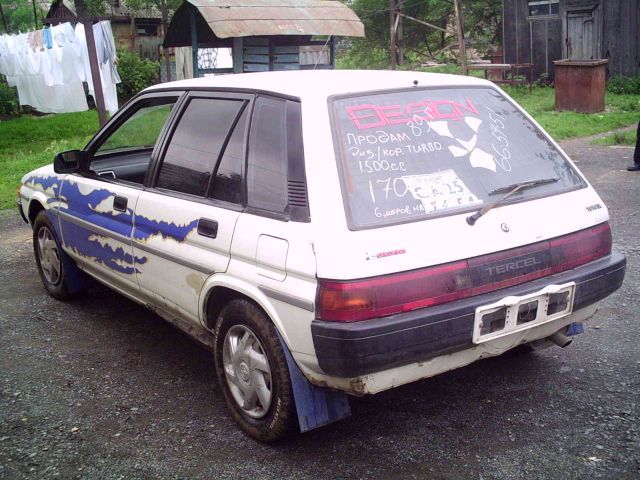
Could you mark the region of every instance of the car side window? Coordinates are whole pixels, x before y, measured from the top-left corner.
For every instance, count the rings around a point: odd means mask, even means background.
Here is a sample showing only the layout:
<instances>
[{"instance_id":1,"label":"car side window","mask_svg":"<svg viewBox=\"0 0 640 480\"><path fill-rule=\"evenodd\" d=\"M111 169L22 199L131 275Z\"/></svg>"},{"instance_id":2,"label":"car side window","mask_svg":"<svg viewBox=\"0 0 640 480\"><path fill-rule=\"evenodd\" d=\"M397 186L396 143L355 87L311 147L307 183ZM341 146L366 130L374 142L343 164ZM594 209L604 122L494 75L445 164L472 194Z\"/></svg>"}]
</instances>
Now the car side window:
<instances>
[{"instance_id":1,"label":"car side window","mask_svg":"<svg viewBox=\"0 0 640 480\"><path fill-rule=\"evenodd\" d=\"M242 203L242 169L244 154L244 141L246 126L246 122L249 109L245 107L234 129L220 161L215 170L213 184L211 190L210 197L215 199L238 204Z\"/></svg>"},{"instance_id":2,"label":"car side window","mask_svg":"<svg viewBox=\"0 0 640 480\"><path fill-rule=\"evenodd\" d=\"M142 100L132 107L133 113L113 131L107 137L98 139L97 148L93 146L94 155L90 165L90 170L99 176L115 179L137 184L142 184L146 175L150 162L152 152L163 128L169 117L178 96L163 98L157 98Z\"/></svg>"},{"instance_id":3,"label":"car side window","mask_svg":"<svg viewBox=\"0 0 640 480\"><path fill-rule=\"evenodd\" d=\"M287 148L286 125L286 101L274 98L260 97L256 100L251 127L249 145L247 183L248 206L279 213L285 212L287 205Z\"/></svg>"},{"instance_id":4,"label":"car side window","mask_svg":"<svg viewBox=\"0 0 640 480\"><path fill-rule=\"evenodd\" d=\"M245 105L245 101L232 99L192 98L181 117L169 143L160 168L156 186L162 188L174 191L203 197L207 194L212 174L238 116Z\"/></svg>"},{"instance_id":5,"label":"car side window","mask_svg":"<svg viewBox=\"0 0 640 480\"><path fill-rule=\"evenodd\" d=\"M164 125L171 112L175 99L169 103L153 104L141 107L108 137L97 150L97 154L105 153L123 149L127 150L153 148Z\"/></svg>"}]
</instances>

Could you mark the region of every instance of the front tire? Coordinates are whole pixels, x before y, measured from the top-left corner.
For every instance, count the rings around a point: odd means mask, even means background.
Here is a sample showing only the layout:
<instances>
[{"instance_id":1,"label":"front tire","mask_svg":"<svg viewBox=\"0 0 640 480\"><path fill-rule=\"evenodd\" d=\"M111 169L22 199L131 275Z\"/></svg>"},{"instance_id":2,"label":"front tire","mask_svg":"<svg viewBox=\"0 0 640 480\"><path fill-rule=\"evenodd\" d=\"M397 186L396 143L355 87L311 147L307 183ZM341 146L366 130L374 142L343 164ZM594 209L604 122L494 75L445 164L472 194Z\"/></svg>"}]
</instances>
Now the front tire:
<instances>
[{"instance_id":1,"label":"front tire","mask_svg":"<svg viewBox=\"0 0 640 480\"><path fill-rule=\"evenodd\" d=\"M87 288L88 281L86 276L62 249L54 228L45 211L41 210L37 215L33 223L33 245L37 268L43 284L50 295L59 300L68 300L74 298Z\"/></svg>"},{"instance_id":2,"label":"front tire","mask_svg":"<svg viewBox=\"0 0 640 480\"><path fill-rule=\"evenodd\" d=\"M272 442L283 438L293 431L297 420L294 400L288 368L283 349L274 326L265 313L253 303L244 299L236 299L229 302L222 310L216 321L214 332L214 353L217 379L233 418L248 435L262 442Z\"/></svg>"}]
</instances>

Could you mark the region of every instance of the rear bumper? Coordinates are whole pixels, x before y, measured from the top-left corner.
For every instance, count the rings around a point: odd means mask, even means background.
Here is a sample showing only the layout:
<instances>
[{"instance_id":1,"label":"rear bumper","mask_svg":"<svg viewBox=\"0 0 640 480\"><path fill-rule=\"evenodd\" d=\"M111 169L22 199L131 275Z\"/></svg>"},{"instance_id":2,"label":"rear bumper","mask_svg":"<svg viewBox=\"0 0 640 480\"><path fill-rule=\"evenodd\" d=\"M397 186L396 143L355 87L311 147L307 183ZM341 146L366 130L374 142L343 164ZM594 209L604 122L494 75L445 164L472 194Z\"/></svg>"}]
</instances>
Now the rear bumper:
<instances>
[{"instance_id":1,"label":"rear bumper","mask_svg":"<svg viewBox=\"0 0 640 480\"><path fill-rule=\"evenodd\" d=\"M572 270L501 290L442 305L368 321L348 323L327 322L314 320L311 327L315 350L319 365L326 374L339 377L354 377L440 356L473 347L472 338L476 307L490 304L510 295L519 296L538 291L548 285L572 282L576 283L573 311L576 312L608 296L621 286L625 274L626 260L623 255L613 252L608 256Z\"/></svg>"}]
</instances>

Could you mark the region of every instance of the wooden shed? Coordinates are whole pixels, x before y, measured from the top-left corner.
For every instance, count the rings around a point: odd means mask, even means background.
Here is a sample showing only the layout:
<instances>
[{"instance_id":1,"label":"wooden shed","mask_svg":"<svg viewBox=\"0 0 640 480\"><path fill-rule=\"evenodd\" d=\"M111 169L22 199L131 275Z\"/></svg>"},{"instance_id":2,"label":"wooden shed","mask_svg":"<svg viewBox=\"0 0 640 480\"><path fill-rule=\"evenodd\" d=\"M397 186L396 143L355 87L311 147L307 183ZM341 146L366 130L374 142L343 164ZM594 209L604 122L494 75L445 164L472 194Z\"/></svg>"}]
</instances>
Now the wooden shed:
<instances>
[{"instance_id":1,"label":"wooden shed","mask_svg":"<svg viewBox=\"0 0 640 480\"><path fill-rule=\"evenodd\" d=\"M174 14L164 41L164 47L192 47L194 77L209 73L236 73L271 70L286 70L310 68L332 68L335 63L335 40L337 36L364 37L364 27L355 13L340 1L326 0L185 0ZM198 68L198 48L232 48L233 68ZM318 57L324 59L307 65L300 61L315 47L322 53L329 53ZM326 37L318 40L318 36Z\"/></svg>"},{"instance_id":2,"label":"wooden shed","mask_svg":"<svg viewBox=\"0 0 640 480\"><path fill-rule=\"evenodd\" d=\"M143 8L136 10L131 9L121 0L102 0L101 10L104 14L99 18L110 21L115 41L118 47L137 52L141 57L158 60L158 46L162 41L161 12L150 3ZM52 25L69 21L74 22L78 20L73 0L52 0L43 23Z\"/></svg>"},{"instance_id":3,"label":"wooden shed","mask_svg":"<svg viewBox=\"0 0 640 480\"><path fill-rule=\"evenodd\" d=\"M503 0L503 54L505 63L522 63L529 62L533 64L533 74L536 79L545 73L551 79L555 78L553 61L562 59L583 60L608 59L608 74L634 75L640 72L640 0Z\"/></svg>"}]
</instances>

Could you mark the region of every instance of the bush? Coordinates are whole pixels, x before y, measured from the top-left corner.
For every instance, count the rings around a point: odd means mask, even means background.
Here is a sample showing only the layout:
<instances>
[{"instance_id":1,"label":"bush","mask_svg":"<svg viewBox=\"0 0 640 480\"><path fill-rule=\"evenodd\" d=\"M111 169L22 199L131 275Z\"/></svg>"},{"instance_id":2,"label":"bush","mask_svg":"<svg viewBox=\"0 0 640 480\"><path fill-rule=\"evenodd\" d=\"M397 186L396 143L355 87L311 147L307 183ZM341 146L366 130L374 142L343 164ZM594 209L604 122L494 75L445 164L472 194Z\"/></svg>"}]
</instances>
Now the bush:
<instances>
[{"instance_id":1,"label":"bush","mask_svg":"<svg viewBox=\"0 0 640 480\"><path fill-rule=\"evenodd\" d=\"M15 88L9 86L5 83L0 83L0 114L5 115L18 115L18 100Z\"/></svg>"},{"instance_id":2,"label":"bush","mask_svg":"<svg viewBox=\"0 0 640 480\"><path fill-rule=\"evenodd\" d=\"M616 75L611 77L607 84L607 91L611 93L617 94L640 95L640 74L633 76Z\"/></svg>"},{"instance_id":3,"label":"bush","mask_svg":"<svg viewBox=\"0 0 640 480\"><path fill-rule=\"evenodd\" d=\"M117 85L118 96L123 100L129 99L145 88L156 83L157 77L158 62L140 58L137 54L121 49L118 53L119 60L117 66L122 82Z\"/></svg>"},{"instance_id":4,"label":"bush","mask_svg":"<svg viewBox=\"0 0 640 480\"><path fill-rule=\"evenodd\" d=\"M363 42L354 39L353 44L348 50L339 52L336 59L336 67L340 69L388 69L390 64L390 59L388 51L382 49L372 48L369 47Z\"/></svg>"}]
</instances>

